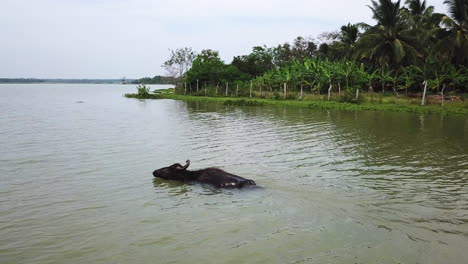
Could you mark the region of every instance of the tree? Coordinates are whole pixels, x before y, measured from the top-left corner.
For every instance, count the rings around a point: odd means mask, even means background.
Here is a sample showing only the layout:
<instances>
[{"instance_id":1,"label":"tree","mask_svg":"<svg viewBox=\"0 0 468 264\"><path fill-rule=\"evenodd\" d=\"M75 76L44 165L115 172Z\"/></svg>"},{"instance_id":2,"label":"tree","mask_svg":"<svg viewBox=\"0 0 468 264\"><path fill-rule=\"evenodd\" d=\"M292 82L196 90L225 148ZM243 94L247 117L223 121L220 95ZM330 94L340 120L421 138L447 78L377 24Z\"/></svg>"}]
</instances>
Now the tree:
<instances>
[{"instance_id":1,"label":"tree","mask_svg":"<svg viewBox=\"0 0 468 264\"><path fill-rule=\"evenodd\" d=\"M291 52L292 53L292 57L297 60L302 60L307 57L311 58L312 57L313 57L317 49L316 45L312 40L308 40L300 36L299 36L294 40L293 45Z\"/></svg>"},{"instance_id":2,"label":"tree","mask_svg":"<svg viewBox=\"0 0 468 264\"><path fill-rule=\"evenodd\" d=\"M353 24L348 23L348 24L341 27L341 29L339 37L340 40L342 45L342 49L344 49L343 53L345 58L350 58L354 52L354 49L360 35L358 26Z\"/></svg>"},{"instance_id":3,"label":"tree","mask_svg":"<svg viewBox=\"0 0 468 264\"><path fill-rule=\"evenodd\" d=\"M222 83L230 82L238 80L246 80L249 78L244 73L240 72L238 68L233 65L227 65L220 59L218 51L208 49L202 51L196 58L193 62L191 69L187 72L185 80L190 83L198 83L211 85L215 85L221 82Z\"/></svg>"},{"instance_id":4,"label":"tree","mask_svg":"<svg viewBox=\"0 0 468 264\"><path fill-rule=\"evenodd\" d=\"M318 57L322 59L324 59L328 58L330 51L330 45L326 43L321 43L318 49Z\"/></svg>"},{"instance_id":5,"label":"tree","mask_svg":"<svg viewBox=\"0 0 468 264\"><path fill-rule=\"evenodd\" d=\"M189 70L197 54L190 48L184 47L186 48L182 48L174 50L170 50L170 57L162 66L169 74L171 76L179 79L183 77L185 73Z\"/></svg>"},{"instance_id":6,"label":"tree","mask_svg":"<svg viewBox=\"0 0 468 264\"><path fill-rule=\"evenodd\" d=\"M259 76L263 74L268 71L274 67L273 62L273 55L270 49L265 47L255 46L252 51L249 55L239 56L235 56L231 64L238 68L242 72L249 75L252 78Z\"/></svg>"},{"instance_id":7,"label":"tree","mask_svg":"<svg viewBox=\"0 0 468 264\"><path fill-rule=\"evenodd\" d=\"M283 67L287 65L291 61L292 57L291 45L288 43L284 43L283 45L279 45L276 47L272 49L273 59L273 63L275 67Z\"/></svg>"},{"instance_id":8,"label":"tree","mask_svg":"<svg viewBox=\"0 0 468 264\"><path fill-rule=\"evenodd\" d=\"M418 42L419 42L418 49L420 53L423 57L426 60L430 53L436 42L436 32L440 29L439 25L443 16L443 15L438 13L434 13L434 6L427 6L425 0L406 0L405 5L406 3L407 7L402 9L401 13L406 22L413 33L416 37Z\"/></svg>"},{"instance_id":9,"label":"tree","mask_svg":"<svg viewBox=\"0 0 468 264\"><path fill-rule=\"evenodd\" d=\"M195 59L191 68L187 73L186 79L189 83L193 83L197 82L197 80L201 83L209 83L214 84L220 80L225 66L224 62L220 58L218 52L210 49L203 50Z\"/></svg>"},{"instance_id":10,"label":"tree","mask_svg":"<svg viewBox=\"0 0 468 264\"><path fill-rule=\"evenodd\" d=\"M371 6L369 6L373 13L373 17L378 23L374 26L370 26L366 24L360 24L360 26L368 30L361 36L356 48L356 57L363 59L368 59L376 64L380 66L387 66L392 68L396 68L405 60L408 62L414 62L421 56L417 49L418 45L416 36L412 32L401 15L400 0L394 3L390 0L378 0L378 2L373 0Z\"/></svg>"},{"instance_id":11,"label":"tree","mask_svg":"<svg viewBox=\"0 0 468 264\"><path fill-rule=\"evenodd\" d=\"M448 15L443 16L442 22L445 27L439 30L437 36L440 40L435 49L437 54L441 57L446 59L453 63L461 65L468 65L468 0L446 0L443 4L447 4L450 16Z\"/></svg>"},{"instance_id":12,"label":"tree","mask_svg":"<svg viewBox=\"0 0 468 264\"><path fill-rule=\"evenodd\" d=\"M357 25L352 24L348 23L348 24L341 27L340 37L339 35L339 37L342 42L350 46L354 45L357 41L359 36L359 30Z\"/></svg>"}]
</instances>

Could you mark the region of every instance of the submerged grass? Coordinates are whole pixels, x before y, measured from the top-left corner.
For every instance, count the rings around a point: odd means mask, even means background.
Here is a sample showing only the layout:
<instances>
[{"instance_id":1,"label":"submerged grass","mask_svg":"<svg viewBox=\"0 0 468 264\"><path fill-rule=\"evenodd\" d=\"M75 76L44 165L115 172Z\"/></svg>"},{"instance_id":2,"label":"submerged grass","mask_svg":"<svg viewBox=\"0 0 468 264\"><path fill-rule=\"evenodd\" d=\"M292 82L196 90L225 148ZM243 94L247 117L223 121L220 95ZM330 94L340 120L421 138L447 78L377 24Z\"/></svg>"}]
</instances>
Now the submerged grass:
<instances>
[{"instance_id":1,"label":"submerged grass","mask_svg":"<svg viewBox=\"0 0 468 264\"><path fill-rule=\"evenodd\" d=\"M310 97L303 100L280 100L272 99L250 98L211 97L184 95L173 94L171 90L166 91L156 91L156 93L146 95L132 94L125 94L126 97L140 99L167 99L189 101L216 102L229 106L279 106L303 108L326 110L334 110L357 111L363 110L374 111L412 112L417 113L457 114L462 115L468 114L468 103L462 102L448 102L443 106L434 103L423 106L420 105L418 100L403 98L396 99L393 97L384 97L372 102L368 100L365 95L363 102L357 103L353 103L333 101L329 101L314 97Z\"/></svg>"}]
</instances>

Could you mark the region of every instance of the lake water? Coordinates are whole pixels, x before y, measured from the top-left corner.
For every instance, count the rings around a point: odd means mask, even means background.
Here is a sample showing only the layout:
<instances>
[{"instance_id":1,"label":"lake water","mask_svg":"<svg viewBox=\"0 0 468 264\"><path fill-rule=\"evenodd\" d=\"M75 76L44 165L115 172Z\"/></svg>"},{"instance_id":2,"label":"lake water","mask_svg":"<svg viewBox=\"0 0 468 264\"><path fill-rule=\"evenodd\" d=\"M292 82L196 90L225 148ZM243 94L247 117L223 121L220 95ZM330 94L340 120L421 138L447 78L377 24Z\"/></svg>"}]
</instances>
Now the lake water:
<instances>
[{"instance_id":1,"label":"lake water","mask_svg":"<svg viewBox=\"0 0 468 264\"><path fill-rule=\"evenodd\" d=\"M111 85L27 84L23 85L0 85L0 263L324 263L465 263L468 259L468 117L395 113L322 111L276 107L227 107L221 104L164 100L140 100L123 98L123 93L137 91L133 85ZM190 159L192 169L214 166L256 181L261 188L238 190L219 190L201 184L184 184L153 179L152 170Z\"/></svg>"}]
</instances>

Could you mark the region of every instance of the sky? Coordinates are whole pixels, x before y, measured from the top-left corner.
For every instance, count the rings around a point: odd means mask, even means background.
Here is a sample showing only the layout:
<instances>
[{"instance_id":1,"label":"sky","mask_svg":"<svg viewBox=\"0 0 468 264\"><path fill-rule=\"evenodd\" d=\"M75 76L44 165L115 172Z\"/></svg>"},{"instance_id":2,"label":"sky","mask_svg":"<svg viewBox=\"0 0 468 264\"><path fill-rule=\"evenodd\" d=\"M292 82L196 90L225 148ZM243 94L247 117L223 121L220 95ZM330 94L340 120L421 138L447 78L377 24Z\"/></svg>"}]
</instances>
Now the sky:
<instances>
[{"instance_id":1,"label":"sky","mask_svg":"<svg viewBox=\"0 0 468 264\"><path fill-rule=\"evenodd\" d=\"M296 36L315 37L323 32L337 31L343 24L362 22L373 23L369 7L370 0L236 0L230 1L212 0L42 0L0 0L0 78L88 78L102 79L137 78L167 74L161 66L169 57L169 50L184 47L191 47L198 52L205 48L219 51L221 58L229 64L234 56L249 54L253 46L273 46L292 41ZM428 4L434 5L436 12L447 12L442 0L427 0Z\"/></svg>"}]
</instances>

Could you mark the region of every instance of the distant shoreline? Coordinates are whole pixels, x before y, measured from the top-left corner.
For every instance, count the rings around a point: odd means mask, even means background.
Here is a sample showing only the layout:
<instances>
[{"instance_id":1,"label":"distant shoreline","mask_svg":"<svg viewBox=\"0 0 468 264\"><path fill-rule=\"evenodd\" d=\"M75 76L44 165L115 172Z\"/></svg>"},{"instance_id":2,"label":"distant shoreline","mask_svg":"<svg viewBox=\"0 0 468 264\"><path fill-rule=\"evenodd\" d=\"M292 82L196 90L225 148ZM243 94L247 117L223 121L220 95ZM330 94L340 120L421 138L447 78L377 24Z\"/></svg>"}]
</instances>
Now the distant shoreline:
<instances>
[{"instance_id":1,"label":"distant shoreline","mask_svg":"<svg viewBox=\"0 0 468 264\"><path fill-rule=\"evenodd\" d=\"M29 78L0 78L0 84L25 84L32 83L30 84L45 83L56 83L77 84L120 84L122 83L121 79L49 79ZM131 79L127 79L124 84L131 84L129 83L135 80Z\"/></svg>"}]
</instances>

